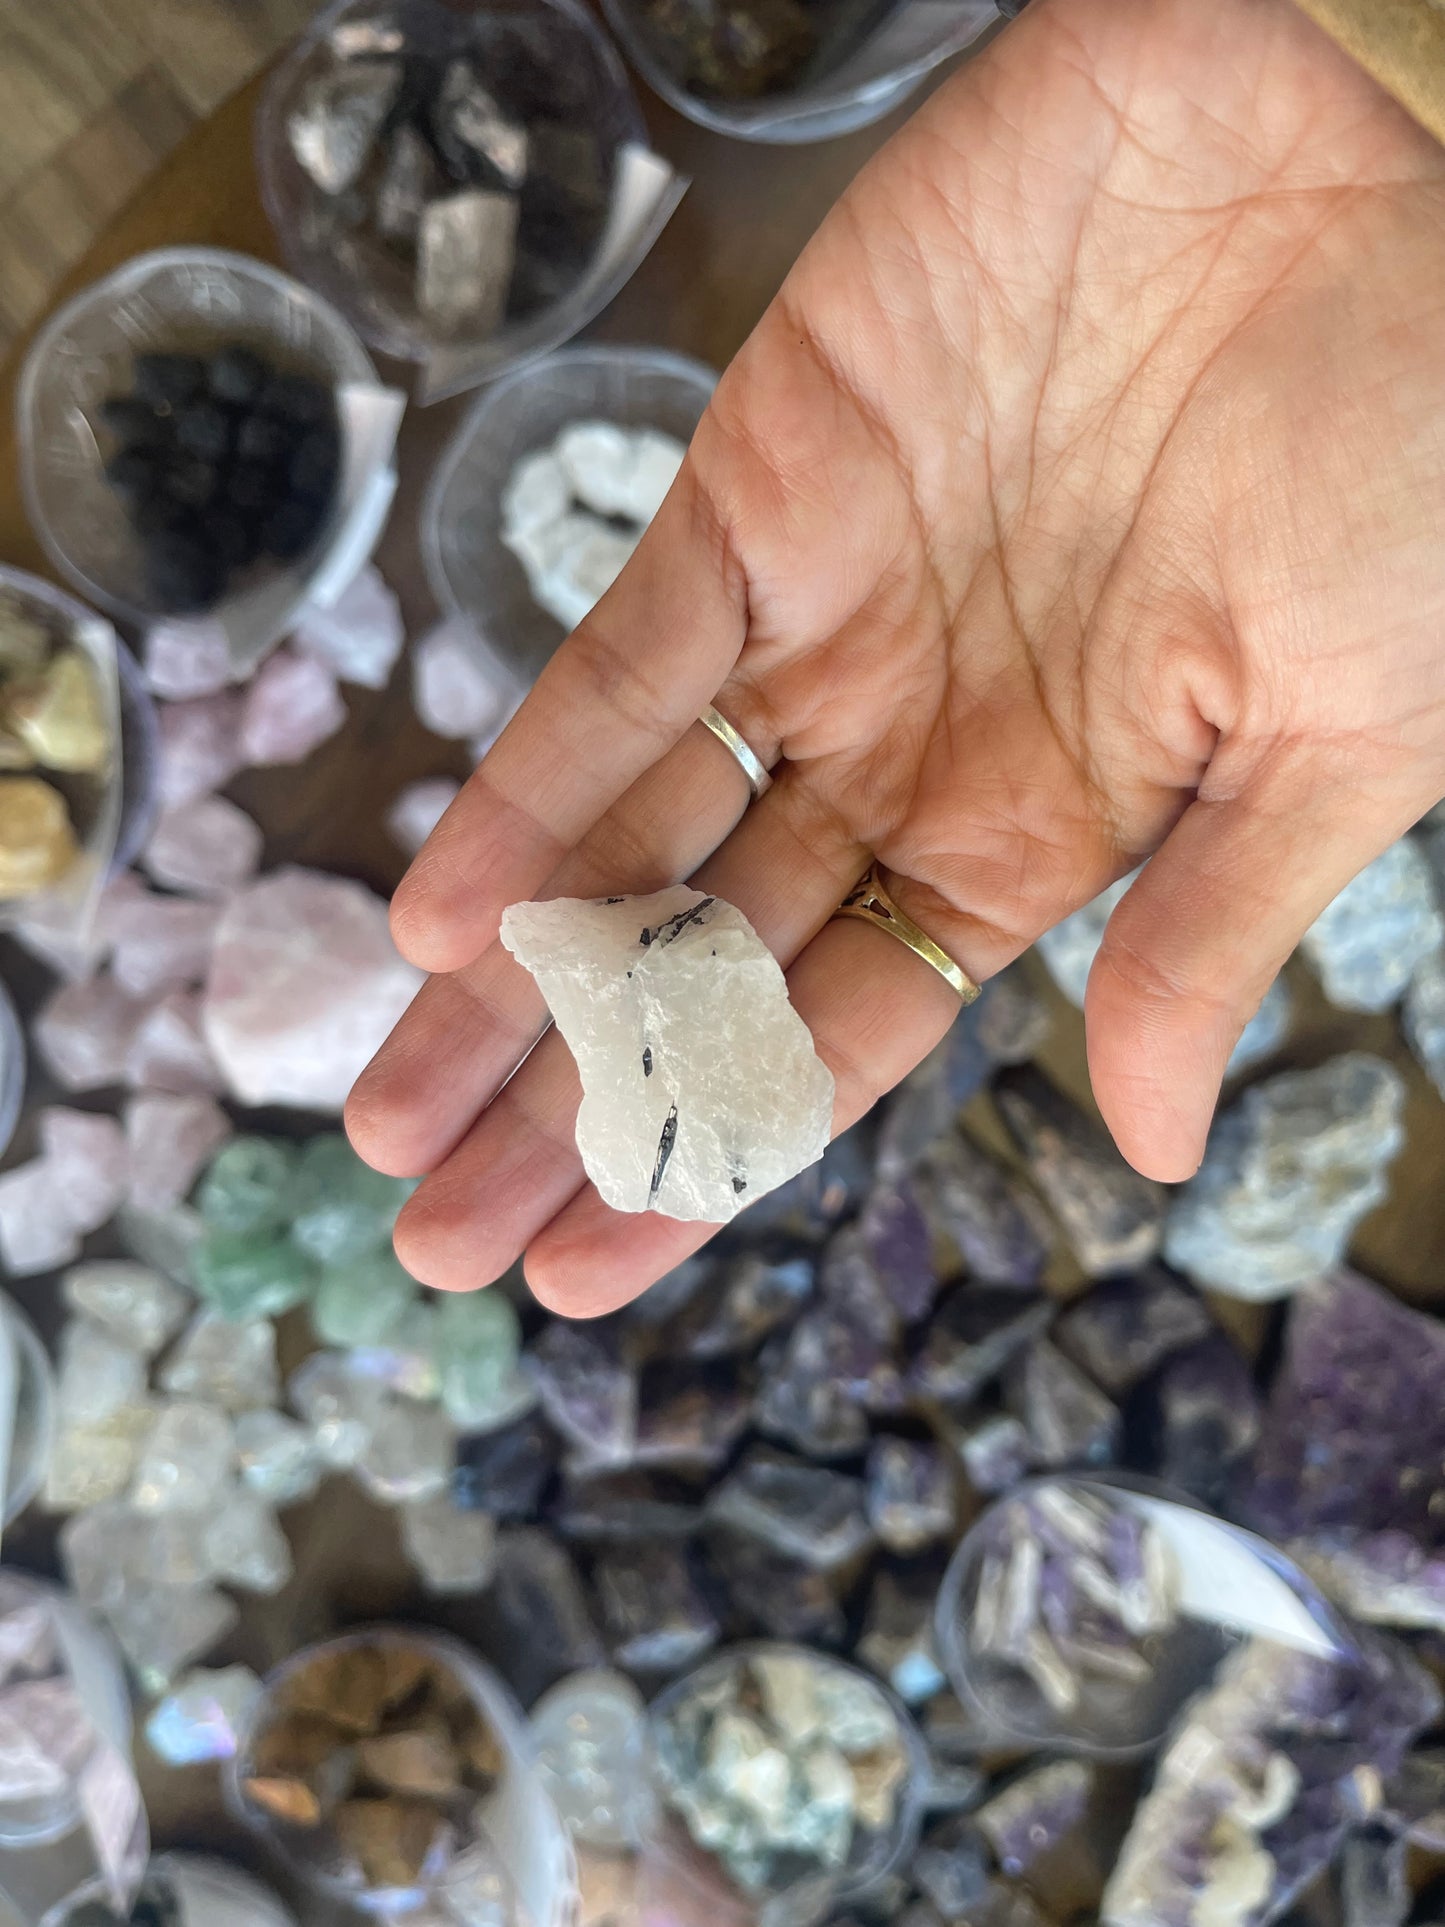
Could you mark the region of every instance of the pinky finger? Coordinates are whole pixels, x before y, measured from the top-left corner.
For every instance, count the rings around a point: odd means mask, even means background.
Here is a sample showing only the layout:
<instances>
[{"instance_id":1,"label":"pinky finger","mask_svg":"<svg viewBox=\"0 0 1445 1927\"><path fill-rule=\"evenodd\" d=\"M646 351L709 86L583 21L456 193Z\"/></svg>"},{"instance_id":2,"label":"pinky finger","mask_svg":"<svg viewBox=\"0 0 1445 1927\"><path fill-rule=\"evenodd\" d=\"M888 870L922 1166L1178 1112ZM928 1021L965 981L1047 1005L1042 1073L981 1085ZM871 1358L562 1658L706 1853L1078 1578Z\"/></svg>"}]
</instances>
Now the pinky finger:
<instances>
[{"instance_id":1,"label":"pinky finger","mask_svg":"<svg viewBox=\"0 0 1445 1927\"><path fill-rule=\"evenodd\" d=\"M934 1049L959 1013L959 1000L940 975L895 939L856 920L834 920L823 927L787 973L792 1002L812 1032L817 1051L836 1079L833 1137L850 1127ZM682 1222L651 1213L623 1214L607 1206L592 1185L587 1183L531 1242L524 1265L533 1296L547 1309L564 1316L589 1319L618 1309L704 1244L719 1227Z\"/></svg>"}]
</instances>

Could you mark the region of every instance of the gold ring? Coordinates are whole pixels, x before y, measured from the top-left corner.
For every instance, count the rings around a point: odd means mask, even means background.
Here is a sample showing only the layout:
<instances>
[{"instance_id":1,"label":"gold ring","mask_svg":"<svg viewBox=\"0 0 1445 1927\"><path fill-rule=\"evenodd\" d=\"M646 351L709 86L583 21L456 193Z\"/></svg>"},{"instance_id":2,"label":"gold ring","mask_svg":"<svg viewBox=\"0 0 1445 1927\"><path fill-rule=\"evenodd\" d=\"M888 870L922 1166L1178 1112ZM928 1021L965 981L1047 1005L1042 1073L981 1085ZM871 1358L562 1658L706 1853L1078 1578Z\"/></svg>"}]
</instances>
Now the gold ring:
<instances>
[{"instance_id":1,"label":"gold ring","mask_svg":"<svg viewBox=\"0 0 1445 1927\"><path fill-rule=\"evenodd\" d=\"M876 861L839 907L837 915L862 920L882 930L902 943L931 966L953 989L965 1006L980 996L980 988L894 901L882 883Z\"/></svg>"},{"instance_id":2,"label":"gold ring","mask_svg":"<svg viewBox=\"0 0 1445 1927\"><path fill-rule=\"evenodd\" d=\"M757 800L770 788L773 779L767 768L738 731L715 707L708 706L698 719L732 755L739 765L749 784L753 800Z\"/></svg>"}]
</instances>

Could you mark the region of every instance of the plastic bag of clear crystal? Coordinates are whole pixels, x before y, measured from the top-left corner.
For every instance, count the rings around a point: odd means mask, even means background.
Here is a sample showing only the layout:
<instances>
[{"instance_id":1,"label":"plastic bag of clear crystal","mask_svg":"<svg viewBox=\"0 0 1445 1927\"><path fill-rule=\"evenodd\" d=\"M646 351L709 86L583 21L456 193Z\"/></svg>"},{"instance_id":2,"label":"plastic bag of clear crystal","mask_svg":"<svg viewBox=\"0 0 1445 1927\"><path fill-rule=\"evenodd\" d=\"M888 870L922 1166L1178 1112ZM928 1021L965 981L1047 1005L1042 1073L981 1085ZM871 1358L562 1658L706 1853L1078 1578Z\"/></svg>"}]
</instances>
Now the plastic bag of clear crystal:
<instances>
[{"instance_id":1,"label":"plastic bag of clear crystal","mask_svg":"<svg viewBox=\"0 0 1445 1927\"><path fill-rule=\"evenodd\" d=\"M493 0L485 6L414 0L404 9L370 0L336 0L276 71L263 99L256 136L263 195L281 244L295 268L339 305L377 349L418 366L417 398L429 402L461 391L560 345L610 301L655 242L687 185L650 149L641 112L613 44L577 0Z\"/></svg>"},{"instance_id":2,"label":"plastic bag of clear crystal","mask_svg":"<svg viewBox=\"0 0 1445 1927\"><path fill-rule=\"evenodd\" d=\"M29 514L51 559L87 599L137 628L199 620L223 629L237 679L245 676L293 626L306 606L334 601L368 557L383 527L396 485L393 451L406 397L381 383L370 357L344 316L298 282L250 256L207 248L173 248L139 256L78 295L41 331L21 371L18 405L23 483ZM137 357L151 351L204 355L240 347L257 353L279 374L308 376L333 394L340 440L340 468L320 530L293 559L263 558L233 572L216 604L194 619L159 607L147 582L145 547L107 470L116 438L103 421L105 403L133 392Z\"/></svg>"},{"instance_id":3,"label":"plastic bag of clear crystal","mask_svg":"<svg viewBox=\"0 0 1445 1927\"><path fill-rule=\"evenodd\" d=\"M118 639L112 626L79 602L36 577L0 567L0 929L40 927L61 943L85 941L99 894L114 860L122 820L124 784L123 728Z\"/></svg>"},{"instance_id":4,"label":"plastic bag of clear crystal","mask_svg":"<svg viewBox=\"0 0 1445 1927\"><path fill-rule=\"evenodd\" d=\"M775 37L771 48L766 20L746 44L755 62L775 61L771 73L718 72L705 82L687 45L655 18L658 0L603 0L604 11L630 59L653 89L679 111L703 125L734 137L778 144L798 144L830 138L872 124L901 104L938 65L966 49L1005 14L995 0L908 0L880 8L876 0L840 0L828 10L790 7L787 0L769 10ZM756 98L732 95L729 81L739 89L759 87ZM814 14L825 23L814 33L809 15ZM699 42L707 38L706 25L697 30Z\"/></svg>"}]
</instances>

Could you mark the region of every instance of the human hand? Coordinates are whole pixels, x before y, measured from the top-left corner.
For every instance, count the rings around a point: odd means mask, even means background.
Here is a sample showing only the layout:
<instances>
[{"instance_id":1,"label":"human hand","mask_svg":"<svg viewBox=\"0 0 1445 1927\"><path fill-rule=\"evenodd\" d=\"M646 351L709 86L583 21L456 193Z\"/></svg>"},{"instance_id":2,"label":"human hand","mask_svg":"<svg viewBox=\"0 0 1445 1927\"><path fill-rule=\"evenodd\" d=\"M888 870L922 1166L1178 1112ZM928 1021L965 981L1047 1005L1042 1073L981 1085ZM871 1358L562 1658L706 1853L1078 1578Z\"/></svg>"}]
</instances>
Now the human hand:
<instances>
[{"instance_id":1,"label":"human hand","mask_svg":"<svg viewBox=\"0 0 1445 1927\"><path fill-rule=\"evenodd\" d=\"M721 385L674 491L622 579L552 663L414 864L392 908L399 947L434 975L352 1096L347 1123L361 1155L395 1174L430 1173L397 1224L398 1253L424 1283L465 1289L494 1279L525 1250L531 1288L549 1308L583 1316L618 1306L702 1241L699 1227L611 1212L584 1179L572 1132L580 1089L568 1050L546 1024L536 987L495 941L503 907L531 896L648 891L686 875L740 906L788 969L792 997L837 1079L836 1129L851 1123L931 1049L958 1009L944 982L899 943L831 913L875 853L899 902L972 976L984 980L1148 852L1159 852L1114 915L1088 991L1093 1090L1124 1154L1150 1176L1177 1181L1196 1168L1228 1053L1281 963L1337 889L1445 792L1445 155L1284 0L1036 0L1031 12L933 99L839 203ZM713 699L778 776L755 806L730 758L692 719Z\"/></svg>"}]
</instances>

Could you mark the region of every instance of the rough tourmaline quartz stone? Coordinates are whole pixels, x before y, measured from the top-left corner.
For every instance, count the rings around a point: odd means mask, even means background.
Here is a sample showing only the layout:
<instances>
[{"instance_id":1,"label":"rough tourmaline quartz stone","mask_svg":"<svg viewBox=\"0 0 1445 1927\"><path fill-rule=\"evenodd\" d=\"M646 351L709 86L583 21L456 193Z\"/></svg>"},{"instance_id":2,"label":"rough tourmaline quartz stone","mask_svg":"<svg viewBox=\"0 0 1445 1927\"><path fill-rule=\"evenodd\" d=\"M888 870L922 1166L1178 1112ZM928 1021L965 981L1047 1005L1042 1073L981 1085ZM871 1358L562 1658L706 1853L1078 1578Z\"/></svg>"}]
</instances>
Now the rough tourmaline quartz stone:
<instances>
[{"instance_id":1,"label":"rough tourmaline quartz stone","mask_svg":"<svg viewBox=\"0 0 1445 1927\"><path fill-rule=\"evenodd\" d=\"M1136 1813L1103 1896L1099 1917L1111 1927L1154 1927L1162 1920L1184 1927L1256 1927L1280 1913L1328 1865L1358 1813L1361 1777L1374 1782L1397 1771L1410 1740L1439 1714L1439 1691L1401 1646L1366 1637L1333 1658L1254 1637L1225 1656L1210 1687L1191 1703L1157 1764L1152 1785Z\"/></svg>"},{"instance_id":2,"label":"rough tourmaline quartz stone","mask_svg":"<svg viewBox=\"0 0 1445 1927\"><path fill-rule=\"evenodd\" d=\"M1441 915L1430 863L1417 841L1408 835L1392 845L1347 884L1301 939L1301 949L1319 975L1327 999L1342 1009L1371 1012L1386 1010L1403 996L1417 967L1445 944L1445 921Z\"/></svg>"},{"instance_id":3,"label":"rough tourmaline quartz stone","mask_svg":"<svg viewBox=\"0 0 1445 1927\"><path fill-rule=\"evenodd\" d=\"M501 941L536 977L560 1031L577 1058L584 1091L577 1123L578 1145L588 1174L612 1208L721 1223L821 1158L831 1127L834 1083L790 1001L781 969L738 910L721 900L678 885L651 896L594 902L572 899L513 906L503 914Z\"/></svg>"},{"instance_id":4,"label":"rough tourmaline quartz stone","mask_svg":"<svg viewBox=\"0 0 1445 1927\"><path fill-rule=\"evenodd\" d=\"M1261 1301L1284 1297L1339 1263L1358 1222L1386 1196L1389 1168L1403 1143L1404 1084L1398 1072L1383 1059L1351 1051L1310 1070L1282 1074L1253 1087L1214 1123L1200 1171L1175 1197L1165 1234L1165 1257L1201 1285L1243 1299Z\"/></svg>"},{"instance_id":5,"label":"rough tourmaline quartz stone","mask_svg":"<svg viewBox=\"0 0 1445 1927\"><path fill-rule=\"evenodd\" d=\"M1244 1520L1291 1552L1357 1617L1380 1623L1445 1629L1445 1527L1438 1514L1440 1467L1445 1458L1445 1412L1439 1392L1445 1380L1445 1324L1399 1303L1386 1291L1354 1273L1340 1272L1301 1291L1291 1308L1282 1363L1271 1388L1253 1468L1239 1503Z\"/></svg>"},{"instance_id":6,"label":"rough tourmaline quartz stone","mask_svg":"<svg viewBox=\"0 0 1445 1927\"><path fill-rule=\"evenodd\" d=\"M1033 1179L1058 1220L1083 1270L1093 1278L1137 1271L1158 1254L1163 1232L1165 1192L1127 1165L1101 1124L1077 1108L1036 1070L1023 1068L1010 1071L995 1090L996 1102L1025 1159Z\"/></svg>"}]
</instances>

